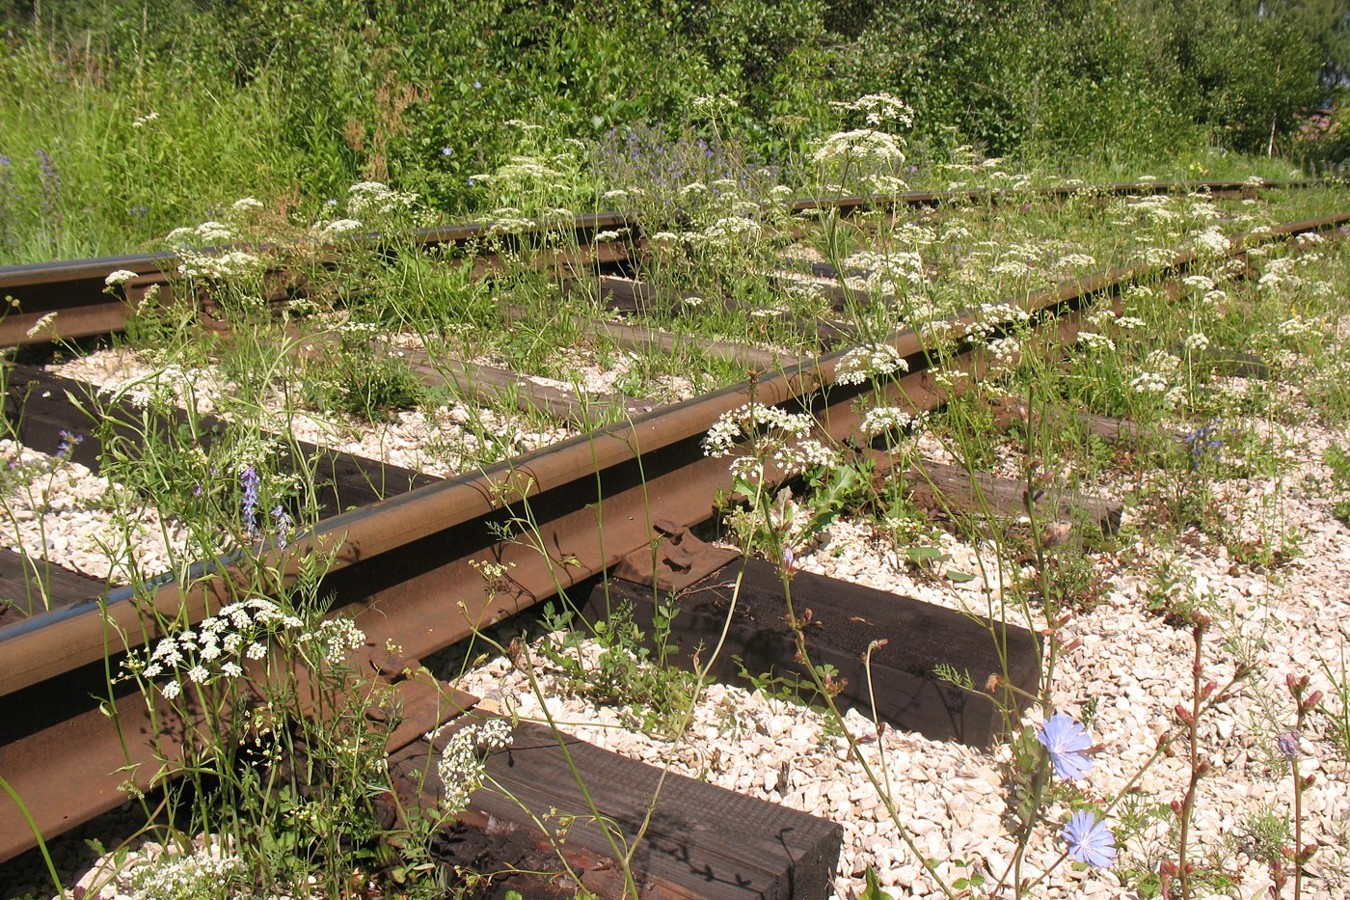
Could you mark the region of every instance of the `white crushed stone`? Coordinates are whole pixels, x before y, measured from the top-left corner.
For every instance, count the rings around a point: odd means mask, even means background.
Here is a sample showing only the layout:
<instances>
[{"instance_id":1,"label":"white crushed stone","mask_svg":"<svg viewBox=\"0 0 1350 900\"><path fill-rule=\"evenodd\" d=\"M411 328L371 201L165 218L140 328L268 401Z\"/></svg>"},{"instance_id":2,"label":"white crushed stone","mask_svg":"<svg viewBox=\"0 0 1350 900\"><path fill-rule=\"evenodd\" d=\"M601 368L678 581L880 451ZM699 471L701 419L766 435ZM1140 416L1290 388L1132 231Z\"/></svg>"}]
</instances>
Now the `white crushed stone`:
<instances>
[{"instance_id":1,"label":"white crushed stone","mask_svg":"<svg viewBox=\"0 0 1350 900\"><path fill-rule=\"evenodd\" d=\"M37 561L46 561L113 584L125 584L133 579L127 567L133 558L141 576L154 576L170 570L174 563L191 563L184 552L191 542L187 530L177 521L163 520L153 508L126 496L124 489L95 474L79 463L42 454L7 440L0 440L0 458L6 467L5 488L0 500L0 543ZM131 515L117 516L105 501L115 493L121 495L118 504Z\"/></svg>"}]
</instances>

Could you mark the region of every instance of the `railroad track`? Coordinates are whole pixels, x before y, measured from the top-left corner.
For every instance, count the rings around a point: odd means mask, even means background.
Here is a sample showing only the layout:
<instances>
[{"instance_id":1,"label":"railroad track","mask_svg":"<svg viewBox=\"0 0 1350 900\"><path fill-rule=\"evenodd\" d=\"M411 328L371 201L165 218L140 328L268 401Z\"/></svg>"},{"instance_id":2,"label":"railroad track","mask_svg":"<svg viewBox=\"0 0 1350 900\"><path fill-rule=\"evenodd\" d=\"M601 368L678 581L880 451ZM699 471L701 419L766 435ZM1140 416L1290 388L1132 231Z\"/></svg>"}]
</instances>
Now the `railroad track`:
<instances>
[{"instance_id":1,"label":"railroad track","mask_svg":"<svg viewBox=\"0 0 1350 900\"><path fill-rule=\"evenodd\" d=\"M727 559L679 548L689 529L709 519L716 495L733 487L724 461L705 457L701 440L716 419L748 402L809 410L826 438L840 443L857 433L861 417L854 400L870 387L835 382L846 347L795 360L777 357L750 381L664 408L629 413L631 418L472 474L436 481L357 509L330 515L288 548L267 548L262 563L293 579L318 547L337 548L321 589L336 596L335 613L352 617L369 639L355 659L366 676L399 695L405 722L389 746L391 757L413 769L437 749L422 734L472 708L476 700L408 676L417 661L562 591L579 593L624 564L677 573L683 585L720 572ZM15 725L0 752L0 773L26 802L45 838L120 804L127 761L143 763L135 776L143 788L163 743L158 745L141 695L126 692L113 700L128 746L118 740L105 711L77 699L99 691L109 653L109 622L117 635L143 635L142 618L128 588L0 628L0 715ZM124 328L125 303L107 303L102 278L118 267L140 272L143 287L159 282L162 256L0 270L0 288L23 300L24 318L59 311L57 336L86 337ZM1032 295L1022 305L1059 344L1071 341L1078 328L1077 310L1092 298L1110 297L1141 276L1180 276L1199 260L1194 253L1180 253L1166 266L1122 268ZM885 712L888 718L935 735L983 743L992 739L996 726L992 702L968 702L958 710L940 693ZM230 568L223 567L216 578L156 585L149 603L166 615L193 623L233 599ZM891 387L890 403L931 410L954 395L934 380L919 336L905 331L886 340L909 363L909 374ZM1348 224L1350 214L1304 221L1233 241L1231 256L1260 243ZM0 860L32 845L32 833L13 805L0 805ZM1040 651L1031 635L1011 636L1020 652L1014 684L1035 687ZM640 239L585 254L592 272L640 251ZM425 242L469 245L480 233L471 228L427 232ZM601 215L577 222L582 236L620 224L637 230L623 215ZM982 355L968 346L953 363L978 380L985 366ZM480 568L484 562L509 567L509 578L485 593ZM28 343L27 318L2 323L6 343ZM501 540L502 529L527 520L531 526L524 539ZM1171 185L1113 185L1098 192L1163 191ZM930 194L901 198L906 203L931 206L957 198ZM1209 185L1211 191L1250 192L1251 184ZM58 422L32 438L51 444ZM636 347L657 337L651 331L633 338ZM895 653L935 652L930 648L896 648ZM560 269L580 269L574 258L556 264ZM843 696L845 704L866 705L861 697ZM722 347L720 353L748 353L748 348ZM862 207L860 200L839 202L844 209ZM974 325L973 314L953 324ZM465 382L484 373L465 370Z\"/></svg>"}]
</instances>

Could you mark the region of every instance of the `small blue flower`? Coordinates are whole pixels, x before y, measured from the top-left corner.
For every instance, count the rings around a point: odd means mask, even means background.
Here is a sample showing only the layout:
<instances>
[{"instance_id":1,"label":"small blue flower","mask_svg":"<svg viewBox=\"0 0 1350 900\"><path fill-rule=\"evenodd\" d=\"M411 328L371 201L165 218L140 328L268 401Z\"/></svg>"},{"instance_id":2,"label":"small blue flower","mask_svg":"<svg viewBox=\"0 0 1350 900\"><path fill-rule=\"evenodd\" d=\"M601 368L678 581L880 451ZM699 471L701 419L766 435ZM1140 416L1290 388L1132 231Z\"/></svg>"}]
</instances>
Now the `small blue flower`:
<instances>
[{"instance_id":1,"label":"small blue flower","mask_svg":"<svg viewBox=\"0 0 1350 900\"><path fill-rule=\"evenodd\" d=\"M1069 844L1069 856L1078 862L1095 867L1109 867L1114 861L1117 850L1114 844L1114 837L1104 819L1099 821L1093 811L1081 810L1074 813L1062 831L1060 836Z\"/></svg>"},{"instance_id":2,"label":"small blue flower","mask_svg":"<svg viewBox=\"0 0 1350 900\"><path fill-rule=\"evenodd\" d=\"M1085 753L1092 745L1092 740L1082 725L1066 714L1057 712L1043 724L1037 736L1038 740L1046 747L1056 774L1065 780L1075 780L1085 775L1092 763Z\"/></svg>"},{"instance_id":3,"label":"small blue flower","mask_svg":"<svg viewBox=\"0 0 1350 900\"><path fill-rule=\"evenodd\" d=\"M55 456L59 459L68 459L74 447L83 442L84 438L84 434L75 434L63 429L59 431L60 439Z\"/></svg>"},{"instance_id":4,"label":"small blue flower","mask_svg":"<svg viewBox=\"0 0 1350 900\"><path fill-rule=\"evenodd\" d=\"M475 80L473 83L473 87L476 89L481 89L482 85L480 81Z\"/></svg>"},{"instance_id":5,"label":"small blue flower","mask_svg":"<svg viewBox=\"0 0 1350 900\"><path fill-rule=\"evenodd\" d=\"M448 146L441 148L441 155L448 157L454 155L454 149Z\"/></svg>"}]
</instances>

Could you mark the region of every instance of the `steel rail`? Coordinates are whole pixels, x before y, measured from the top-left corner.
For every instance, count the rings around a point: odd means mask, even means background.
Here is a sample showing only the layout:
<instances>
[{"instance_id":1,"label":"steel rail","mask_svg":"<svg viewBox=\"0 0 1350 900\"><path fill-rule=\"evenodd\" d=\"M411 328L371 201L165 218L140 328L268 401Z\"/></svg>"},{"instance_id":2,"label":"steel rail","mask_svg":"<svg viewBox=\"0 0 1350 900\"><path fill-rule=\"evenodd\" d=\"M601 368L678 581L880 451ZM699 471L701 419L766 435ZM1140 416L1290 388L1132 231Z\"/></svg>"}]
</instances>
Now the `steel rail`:
<instances>
[{"instance_id":1,"label":"steel rail","mask_svg":"<svg viewBox=\"0 0 1350 900\"><path fill-rule=\"evenodd\" d=\"M361 660L371 671L392 674L408 663L574 585L598 576L624 557L650 545L653 520L692 526L712 515L715 494L732 486L725 461L704 457L700 440L717 418L747 402L809 405L825 436L838 440L855 433L860 419L852 401L862 388L833 385L843 351L616 425L533 454L326 520L288 550L269 550L262 561L286 578L295 576L308 554L337 547L336 558L320 589L336 593L340 613L353 615L373 647ZM140 764L128 778L143 788L155 768L153 729L144 698L126 693L112 703L122 728L120 739L103 709L76 713L0 748L0 772L30 805L46 837L121 803L127 763ZM80 670L96 684L106 660L145 638L140 606L127 591L102 602L61 610L0 633L0 700L11 712L48 698L63 674ZM1112 294L1144 275L1179 276L1200 258L1192 252L1177 255L1167 267L1124 267L1031 296L1023 305L1063 342L1077 332L1076 310L1087 298ZM159 585L146 601L162 614L194 623L242 588L225 568L214 577ZM950 397L925 367L925 351L916 333L905 331L889 341L913 368L892 390L915 408L932 408ZM1231 257L1271 240L1350 223L1348 214L1299 222L1232 241ZM32 838L12 807L0 807L0 860L32 844ZM957 361L975 380L983 373L983 355L968 347ZM484 561L507 567L504 579L487 585L478 567ZM387 640L402 646L402 656L390 657L383 649ZM490 524L516 531L506 541ZM969 314L952 324L971 324Z\"/></svg>"}]
</instances>

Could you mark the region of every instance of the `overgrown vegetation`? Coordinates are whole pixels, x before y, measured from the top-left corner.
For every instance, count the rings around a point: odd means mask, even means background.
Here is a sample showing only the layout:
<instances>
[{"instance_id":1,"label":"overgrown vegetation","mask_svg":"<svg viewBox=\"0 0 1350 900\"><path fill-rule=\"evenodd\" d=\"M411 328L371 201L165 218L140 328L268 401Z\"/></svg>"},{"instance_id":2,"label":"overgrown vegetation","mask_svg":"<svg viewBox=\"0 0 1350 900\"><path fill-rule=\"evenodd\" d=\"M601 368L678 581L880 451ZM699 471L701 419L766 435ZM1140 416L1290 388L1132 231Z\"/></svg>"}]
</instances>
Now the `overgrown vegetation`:
<instances>
[{"instance_id":1,"label":"overgrown vegetation","mask_svg":"<svg viewBox=\"0 0 1350 900\"><path fill-rule=\"evenodd\" d=\"M382 180L425 196L436 210L456 218L486 210L479 173L496 171L514 155L531 152L512 120L550 122L554 137L581 141L576 196L593 199L612 185L601 176L607 149L656 136L664 145L711 123L753 160L783 170L802 169L808 150L837 120L832 104L885 90L915 110L914 157L921 164L968 143L987 156L1013 156L1076 175L1181 159L1191 175L1228 173L1227 151L1336 162L1343 158L1347 132L1336 93L1350 53L1343 10L1331 1L1252 3L1241 0L1004 3L987 0L895 4L841 0L565 4L483 0L421 3L265 0L107 0L9 9L2 20L7 51L0 74L0 263L127 252L184 221L213 219L231 199L254 193L282 216L308 217L356 180ZM715 112L700 100L712 95L730 100Z\"/></svg>"}]
</instances>

